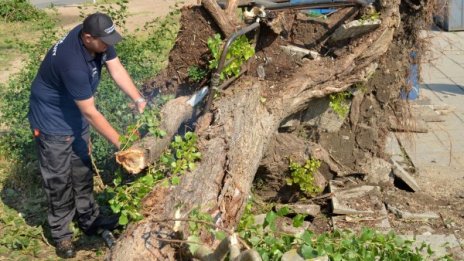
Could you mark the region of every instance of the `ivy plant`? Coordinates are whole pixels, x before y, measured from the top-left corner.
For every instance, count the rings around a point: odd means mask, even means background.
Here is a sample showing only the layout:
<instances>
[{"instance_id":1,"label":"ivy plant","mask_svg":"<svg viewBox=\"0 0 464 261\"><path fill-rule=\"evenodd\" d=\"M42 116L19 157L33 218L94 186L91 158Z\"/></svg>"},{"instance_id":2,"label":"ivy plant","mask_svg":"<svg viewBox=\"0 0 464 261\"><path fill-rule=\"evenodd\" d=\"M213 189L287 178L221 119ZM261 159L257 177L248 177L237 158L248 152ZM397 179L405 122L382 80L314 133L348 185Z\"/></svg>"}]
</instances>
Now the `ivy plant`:
<instances>
[{"instance_id":1,"label":"ivy plant","mask_svg":"<svg viewBox=\"0 0 464 261\"><path fill-rule=\"evenodd\" d=\"M330 101L329 105L332 110L340 117L338 118L344 119L347 115L349 111L350 107L350 102L349 104L348 99L353 95L349 92L341 92L339 93L331 94L329 97Z\"/></svg>"},{"instance_id":2,"label":"ivy plant","mask_svg":"<svg viewBox=\"0 0 464 261\"><path fill-rule=\"evenodd\" d=\"M195 169L195 162L201 158L201 154L196 147L196 135L191 132L187 132L184 137L176 136L171 144L169 149L160 157L160 161L155 166L150 166L148 171L140 177L137 177L135 180L124 183L122 171L116 172L116 177L113 182L116 187L107 189L105 193L110 195L109 205L114 213L120 213L119 224L125 225L132 221L137 221L142 219L143 217L140 211L142 200L151 191L157 182L164 180L166 185L178 185L180 181L180 175L186 171ZM130 138L129 142L134 141Z\"/></svg>"},{"instance_id":3,"label":"ivy plant","mask_svg":"<svg viewBox=\"0 0 464 261\"><path fill-rule=\"evenodd\" d=\"M314 184L315 180L314 179L314 174L320 166L321 162L315 159L308 159L304 165L294 162L290 160L289 168L291 173L291 177L286 180L288 185L298 184L301 191L305 193L308 196L313 196L322 191L319 187Z\"/></svg>"}]
</instances>

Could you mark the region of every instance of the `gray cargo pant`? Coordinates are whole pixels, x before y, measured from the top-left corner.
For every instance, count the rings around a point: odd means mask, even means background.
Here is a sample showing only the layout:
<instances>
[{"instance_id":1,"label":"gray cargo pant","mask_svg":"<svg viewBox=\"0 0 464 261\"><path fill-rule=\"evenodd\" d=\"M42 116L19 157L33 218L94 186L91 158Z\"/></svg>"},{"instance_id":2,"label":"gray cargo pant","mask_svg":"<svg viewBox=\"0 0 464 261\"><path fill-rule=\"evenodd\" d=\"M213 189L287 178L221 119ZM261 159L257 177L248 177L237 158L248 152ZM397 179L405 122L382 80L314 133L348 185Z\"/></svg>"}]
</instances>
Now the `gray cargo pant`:
<instances>
[{"instance_id":1,"label":"gray cargo pant","mask_svg":"<svg viewBox=\"0 0 464 261\"><path fill-rule=\"evenodd\" d=\"M47 196L48 202L48 221L50 228L52 237L55 242L72 238L73 233L70 229L70 224L75 215L79 226L85 231L95 220L99 214L99 208L93 197L93 175L91 161L89 153L89 131L87 130L79 135L51 135L39 132L34 130L39 156L40 169L43 180L43 187Z\"/></svg>"}]
</instances>

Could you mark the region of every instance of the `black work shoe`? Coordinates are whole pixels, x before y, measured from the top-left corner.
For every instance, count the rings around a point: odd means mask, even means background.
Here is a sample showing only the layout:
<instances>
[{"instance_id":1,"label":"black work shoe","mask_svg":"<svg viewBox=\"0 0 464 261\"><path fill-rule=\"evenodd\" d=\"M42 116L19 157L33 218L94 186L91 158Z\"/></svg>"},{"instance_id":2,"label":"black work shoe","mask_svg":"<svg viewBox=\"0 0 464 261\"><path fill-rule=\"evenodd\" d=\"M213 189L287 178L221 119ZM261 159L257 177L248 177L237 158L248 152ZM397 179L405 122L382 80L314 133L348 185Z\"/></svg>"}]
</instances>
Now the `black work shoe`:
<instances>
[{"instance_id":1,"label":"black work shoe","mask_svg":"<svg viewBox=\"0 0 464 261\"><path fill-rule=\"evenodd\" d=\"M106 217L102 216L98 216L97 218L92 224L86 231L83 232L88 235L92 235L96 234L100 230L107 230L111 231L115 229L119 226L119 215L114 215Z\"/></svg>"},{"instance_id":2,"label":"black work shoe","mask_svg":"<svg viewBox=\"0 0 464 261\"><path fill-rule=\"evenodd\" d=\"M76 256L76 253L71 239L65 239L56 243L56 253L59 257L64 258L72 258Z\"/></svg>"}]
</instances>

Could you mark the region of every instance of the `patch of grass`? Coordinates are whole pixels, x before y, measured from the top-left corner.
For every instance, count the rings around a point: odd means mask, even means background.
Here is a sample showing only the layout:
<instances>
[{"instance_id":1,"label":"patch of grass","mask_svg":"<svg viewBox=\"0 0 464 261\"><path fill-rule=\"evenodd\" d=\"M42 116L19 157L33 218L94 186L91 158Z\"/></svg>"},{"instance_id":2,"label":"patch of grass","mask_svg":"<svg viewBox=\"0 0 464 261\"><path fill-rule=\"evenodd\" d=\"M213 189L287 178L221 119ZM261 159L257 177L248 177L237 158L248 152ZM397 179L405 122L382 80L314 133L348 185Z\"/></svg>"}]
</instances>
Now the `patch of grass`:
<instances>
[{"instance_id":1,"label":"patch of grass","mask_svg":"<svg viewBox=\"0 0 464 261\"><path fill-rule=\"evenodd\" d=\"M0 121L8 131L0 137L0 156L8 160L0 163L0 187L1 191L0 218L0 241L0 257L8 256L8 260L56 259L53 246L48 245L48 235L42 234L48 231L42 227L46 222L47 201L41 187L41 179L38 172L35 147L27 119L30 89L30 85L36 74L42 58L55 41L66 33L58 29L52 16L35 23L20 23L0 24L0 47L2 64L6 64L20 54L25 55L21 59L23 65L21 71L12 77L8 83L2 85L0 89ZM154 75L165 66L165 62L178 30L178 12L173 12L164 20L158 20L146 25L143 35L125 35L125 40L117 45L118 55L138 86L146 80ZM130 101L117 88L105 70L97 95L97 105L113 126L120 130L134 121L134 117L127 105ZM112 157L114 150L111 145L100 136L93 132L92 137L94 152L98 159L97 166L104 167L115 164ZM88 250L85 258L102 255L105 249L100 238L93 239L76 232L77 244ZM97 241L101 244L95 247L92 240Z\"/></svg>"},{"instance_id":2,"label":"patch of grass","mask_svg":"<svg viewBox=\"0 0 464 261\"><path fill-rule=\"evenodd\" d=\"M34 6L27 0L1 0L0 5L0 18L4 21L9 22L13 22L17 21L22 22L27 21L31 21L39 19L44 16L44 11L39 9Z\"/></svg>"}]
</instances>

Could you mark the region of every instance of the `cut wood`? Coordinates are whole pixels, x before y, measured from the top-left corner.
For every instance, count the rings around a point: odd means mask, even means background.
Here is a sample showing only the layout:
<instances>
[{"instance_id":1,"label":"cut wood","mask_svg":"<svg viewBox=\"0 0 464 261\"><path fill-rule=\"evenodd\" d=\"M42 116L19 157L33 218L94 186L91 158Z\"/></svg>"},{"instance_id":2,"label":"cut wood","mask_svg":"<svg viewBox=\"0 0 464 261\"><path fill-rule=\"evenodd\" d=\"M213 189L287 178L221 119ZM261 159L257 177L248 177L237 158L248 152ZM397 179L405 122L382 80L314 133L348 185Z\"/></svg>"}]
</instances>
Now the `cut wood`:
<instances>
[{"instance_id":1,"label":"cut wood","mask_svg":"<svg viewBox=\"0 0 464 261\"><path fill-rule=\"evenodd\" d=\"M187 103L189 97L180 97L167 102L161 111L161 119L160 130L164 130L167 134L163 137L147 136L133 144L129 149L116 153L116 161L123 166L124 169L130 173L135 174L139 173L148 166L151 165L157 161L162 153L168 146L172 140L173 137L177 132L181 124L192 117L193 107Z\"/></svg>"}]
</instances>

